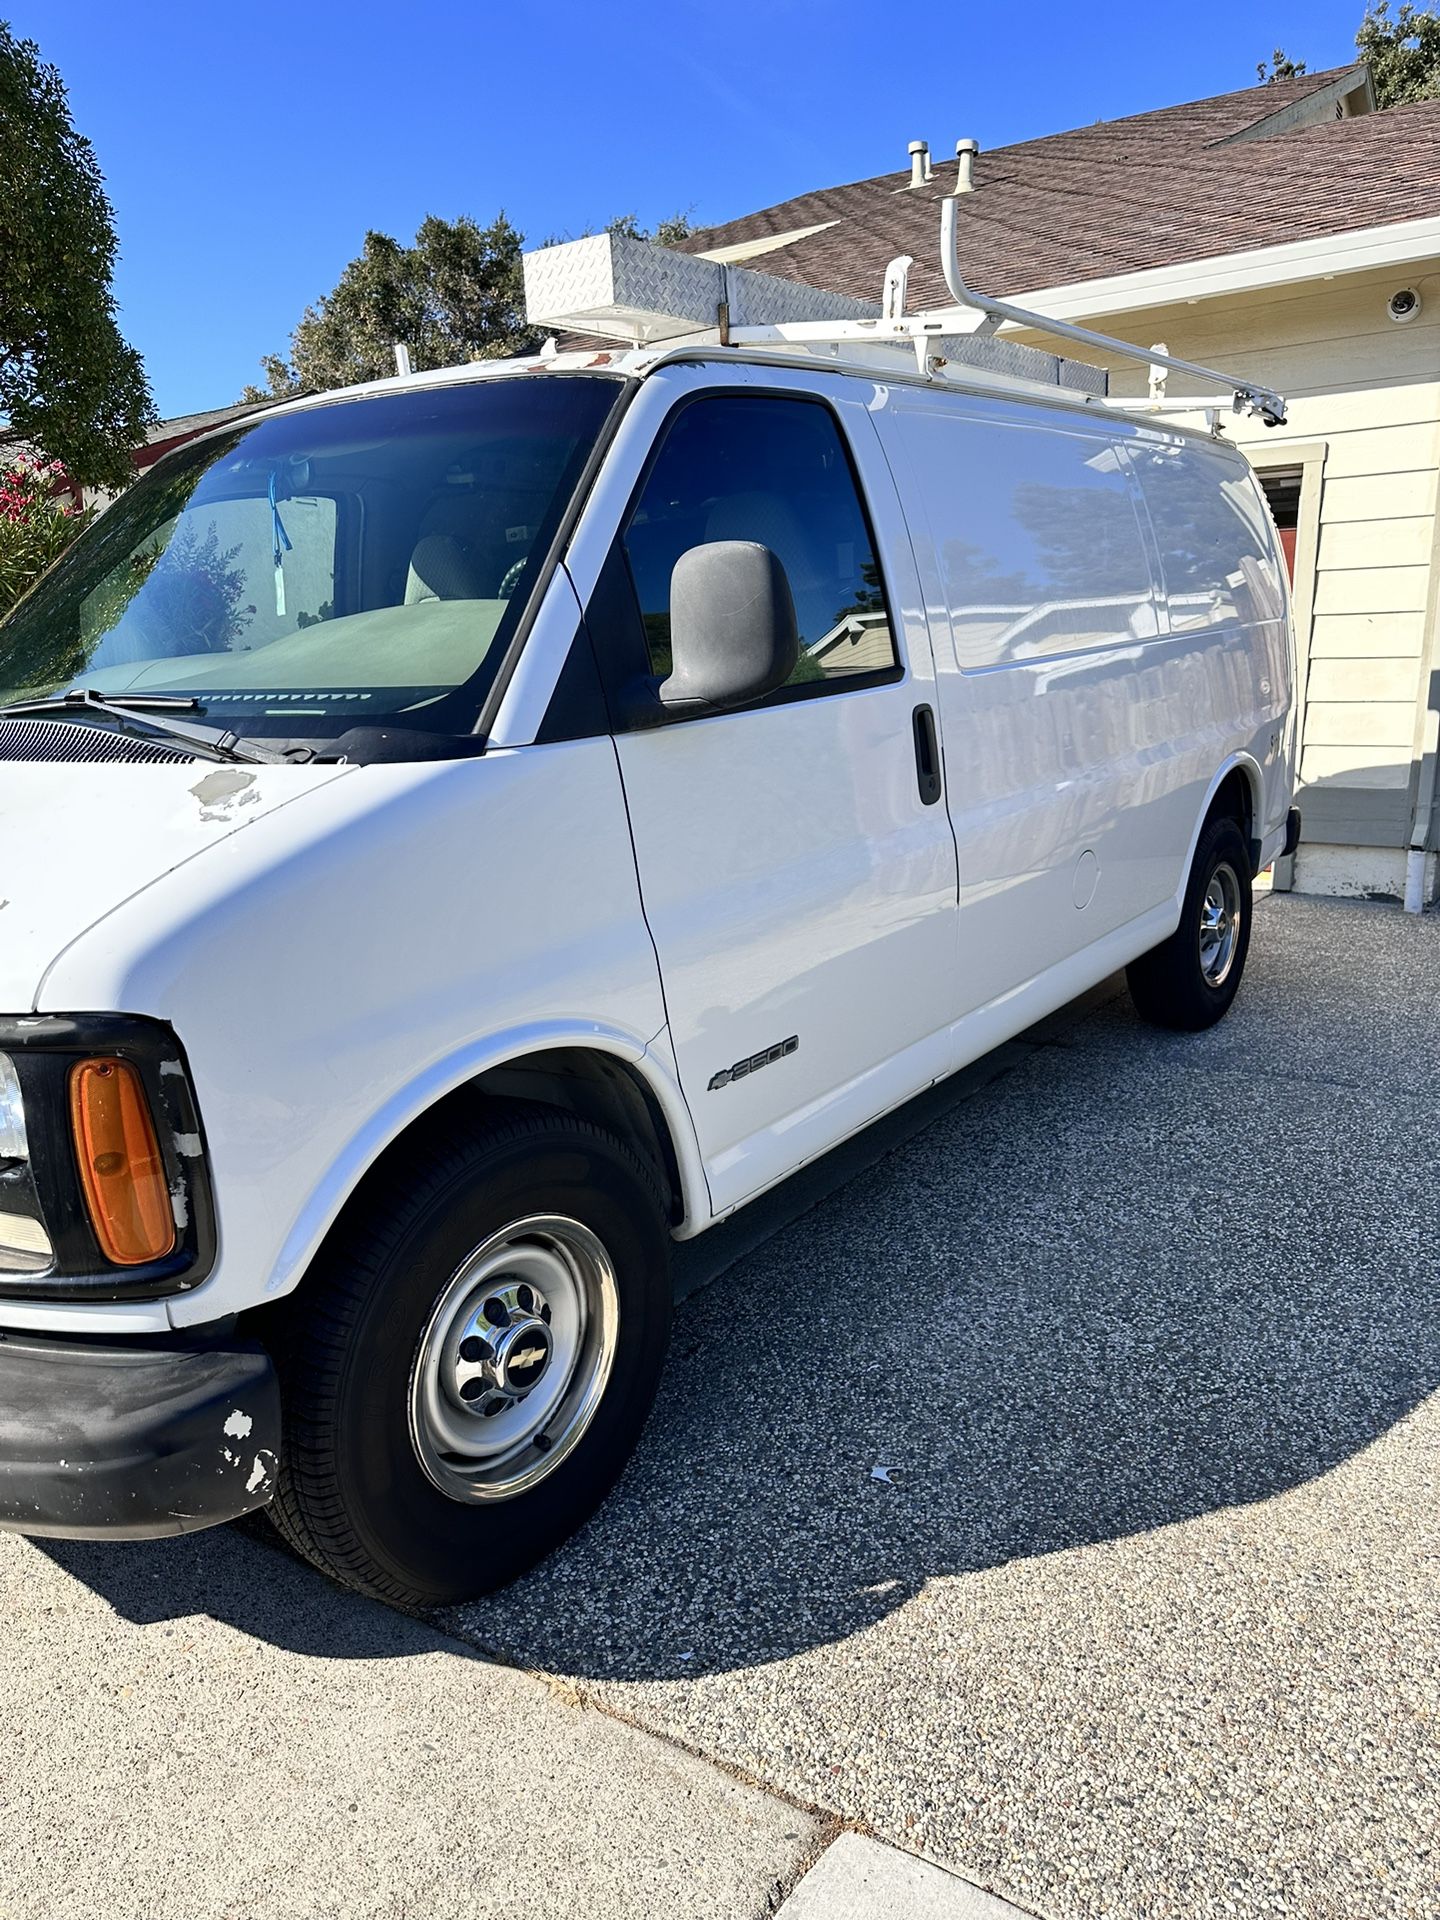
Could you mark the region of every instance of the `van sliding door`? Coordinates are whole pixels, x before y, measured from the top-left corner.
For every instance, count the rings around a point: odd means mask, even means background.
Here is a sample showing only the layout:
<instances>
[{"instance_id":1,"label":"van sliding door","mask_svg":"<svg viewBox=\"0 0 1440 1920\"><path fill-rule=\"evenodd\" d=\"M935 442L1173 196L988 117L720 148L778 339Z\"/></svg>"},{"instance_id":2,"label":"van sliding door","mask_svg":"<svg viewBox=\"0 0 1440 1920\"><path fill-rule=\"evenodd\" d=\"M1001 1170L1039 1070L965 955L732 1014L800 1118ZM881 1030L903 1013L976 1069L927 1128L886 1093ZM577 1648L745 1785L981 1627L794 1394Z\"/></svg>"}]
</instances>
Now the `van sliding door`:
<instances>
[{"instance_id":1,"label":"van sliding door","mask_svg":"<svg viewBox=\"0 0 1440 1920\"><path fill-rule=\"evenodd\" d=\"M962 1012L987 1008L1156 908L1158 869L1148 861L1148 812L1171 781L1172 685L1157 699L1159 610L1137 490L1113 435L1068 412L897 387L878 423L914 529L934 641L949 803L960 852Z\"/></svg>"}]
</instances>

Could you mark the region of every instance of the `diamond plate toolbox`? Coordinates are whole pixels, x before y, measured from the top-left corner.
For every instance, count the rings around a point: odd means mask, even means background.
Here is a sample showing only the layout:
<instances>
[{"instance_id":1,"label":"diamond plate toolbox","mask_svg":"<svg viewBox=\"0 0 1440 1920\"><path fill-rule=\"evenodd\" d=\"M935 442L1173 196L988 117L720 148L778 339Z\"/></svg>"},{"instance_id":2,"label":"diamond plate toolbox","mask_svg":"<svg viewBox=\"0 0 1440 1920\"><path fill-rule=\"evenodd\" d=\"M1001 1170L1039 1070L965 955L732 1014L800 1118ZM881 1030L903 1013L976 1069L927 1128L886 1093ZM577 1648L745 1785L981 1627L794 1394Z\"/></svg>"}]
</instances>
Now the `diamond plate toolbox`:
<instances>
[{"instance_id":1,"label":"diamond plate toolbox","mask_svg":"<svg viewBox=\"0 0 1440 1920\"><path fill-rule=\"evenodd\" d=\"M532 325L639 343L676 339L716 326L721 304L728 304L731 326L768 325L781 321L840 320L875 316L880 307L799 283L679 253L608 232L542 249L523 256L527 317Z\"/></svg>"}]
</instances>

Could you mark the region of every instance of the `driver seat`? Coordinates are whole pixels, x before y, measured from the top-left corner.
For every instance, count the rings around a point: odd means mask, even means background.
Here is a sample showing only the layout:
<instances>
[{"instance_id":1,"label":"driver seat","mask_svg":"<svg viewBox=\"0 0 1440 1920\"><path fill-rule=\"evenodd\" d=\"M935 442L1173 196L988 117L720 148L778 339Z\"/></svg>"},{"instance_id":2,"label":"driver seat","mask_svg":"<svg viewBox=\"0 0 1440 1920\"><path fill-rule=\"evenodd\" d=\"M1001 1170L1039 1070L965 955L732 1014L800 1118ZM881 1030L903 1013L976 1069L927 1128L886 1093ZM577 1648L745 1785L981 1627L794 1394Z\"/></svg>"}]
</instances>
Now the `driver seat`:
<instances>
[{"instance_id":1,"label":"driver seat","mask_svg":"<svg viewBox=\"0 0 1440 1920\"><path fill-rule=\"evenodd\" d=\"M430 600L459 600L485 598L477 570L457 539L445 533L430 533L421 537L412 552L403 604L411 605Z\"/></svg>"}]
</instances>

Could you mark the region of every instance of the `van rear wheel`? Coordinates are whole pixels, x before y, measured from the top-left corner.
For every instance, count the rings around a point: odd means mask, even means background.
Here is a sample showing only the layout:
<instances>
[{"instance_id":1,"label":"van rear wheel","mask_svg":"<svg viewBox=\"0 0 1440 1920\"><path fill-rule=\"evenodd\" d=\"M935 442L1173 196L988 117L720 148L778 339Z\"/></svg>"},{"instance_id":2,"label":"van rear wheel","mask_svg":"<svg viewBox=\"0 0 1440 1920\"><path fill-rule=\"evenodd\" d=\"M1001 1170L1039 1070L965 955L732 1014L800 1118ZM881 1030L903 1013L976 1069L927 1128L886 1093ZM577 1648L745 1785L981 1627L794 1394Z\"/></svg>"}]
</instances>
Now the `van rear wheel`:
<instances>
[{"instance_id":1,"label":"van rear wheel","mask_svg":"<svg viewBox=\"0 0 1440 1920\"><path fill-rule=\"evenodd\" d=\"M1135 1007L1148 1021L1171 1030L1200 1031L1216 1023L1228 1010L1238 990L1248 952L1252 912L1252 893L1248 846L1237 823L1227 816L1211 821L1202 832L1186 890L1180 923L1172 937L1127 968L1127 982Z\"/></svg>"},{"instance_id":2,"label":"van rear wheel","mask_svg":"<svg viewBox=\"0 0 1440 1920\"><path fill-rule=\"evenodd\" d=\"M583 1121L534 1109L515 1109L461 1133L433 1134L393 1155L378 1187L353 1208L296 1296L277 1347L286 1422L272 1518L291 1545L338 1580L394 1604L417 1606L459 1601L507 1583L569 1536L596 1510L620 1475L644 1425L663 1367L670 1320L669 1235L659 1183L625 1142Z\"/></svg>"}]
</instances>

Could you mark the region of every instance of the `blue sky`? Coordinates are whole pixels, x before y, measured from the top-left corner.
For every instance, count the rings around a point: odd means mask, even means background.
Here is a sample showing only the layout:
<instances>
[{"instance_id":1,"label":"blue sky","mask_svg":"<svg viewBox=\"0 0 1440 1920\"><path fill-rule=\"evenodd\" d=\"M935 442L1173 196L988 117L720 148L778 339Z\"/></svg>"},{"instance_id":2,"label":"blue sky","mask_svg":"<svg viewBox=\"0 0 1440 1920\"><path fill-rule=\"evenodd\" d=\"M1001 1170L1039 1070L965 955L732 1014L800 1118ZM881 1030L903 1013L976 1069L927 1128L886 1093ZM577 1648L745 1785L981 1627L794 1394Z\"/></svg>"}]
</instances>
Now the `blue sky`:
<instances>
[{"instance_id":1,"label":"blue sky","mask_svg":"<svg viewBox=\"0 0 1440 1920\"><path fill-rule=\"evenodd\" d=\"M712 224L814 187L904 167L912 136L947 156L962 133L987 147L1247 85L1277 42L1315 70L1349 60L1364 0L1156 7L1122 1L1099 12L1056 1L920 7L850 0L771 0L753 9L686 0L657 5L422 3L151 0L0 0L0 12L63 72L77 125L94 141L116 211L122 257L116 281L125 333L142 352L164 415L226 403L253 377L261 353L283 348L303 306L329 289L372 225L408 240L426 212L487 218L501 206L528 235L582 231L628 211L648 224L679 209Z\"/></svg>"}]
</instances>

